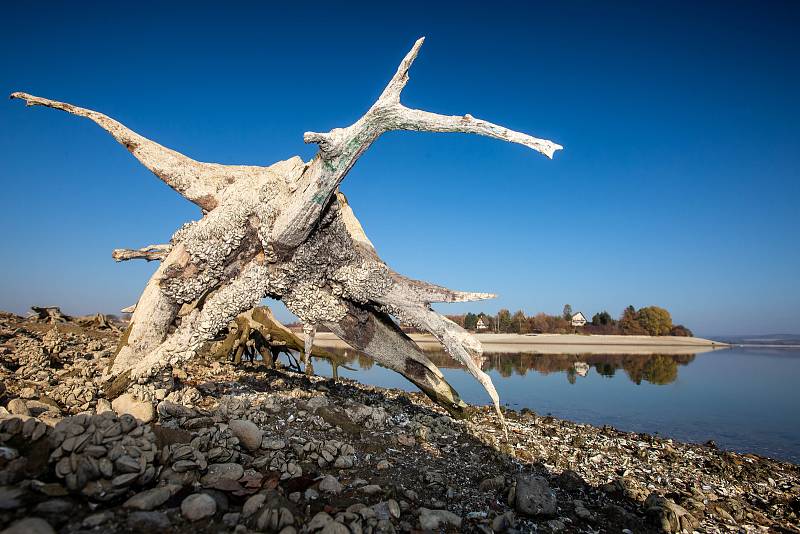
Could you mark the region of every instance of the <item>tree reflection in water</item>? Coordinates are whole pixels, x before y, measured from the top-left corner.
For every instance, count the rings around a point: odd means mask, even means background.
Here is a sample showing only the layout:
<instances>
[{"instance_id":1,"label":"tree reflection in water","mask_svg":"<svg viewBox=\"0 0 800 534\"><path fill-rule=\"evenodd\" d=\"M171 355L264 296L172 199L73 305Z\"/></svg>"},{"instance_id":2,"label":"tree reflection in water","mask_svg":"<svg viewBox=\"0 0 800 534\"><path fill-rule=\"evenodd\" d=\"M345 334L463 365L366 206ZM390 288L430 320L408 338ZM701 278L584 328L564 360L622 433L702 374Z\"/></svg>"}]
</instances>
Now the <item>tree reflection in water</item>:
<instances>
[{"instance_id":1,"label":"tree reflection in water","mask_svg":"<svg viewBox=\"0 0 800 534\"><path fill-rule=\"evenodd\" d=\"M540 374L565 373L570 384L574 384L589 373L592 367L600 376L613 377L620 368L631 381L638 385L644 381L656 385L667 385L677 380L679 365L687 365L695 359L695 354L672 355L668 354L557 354L507 353L484 353L481 368L487 372L494 370L504 377L515 375L523 376L532 370ZM373 361L367 356L354 350L329 348L328 351L336 354L339 365L355 365L366 370L373 366ZM453 360L443 351L430 352L426 351L426 354L438 368L462 368Z\"/></svg>"}]
</instances>

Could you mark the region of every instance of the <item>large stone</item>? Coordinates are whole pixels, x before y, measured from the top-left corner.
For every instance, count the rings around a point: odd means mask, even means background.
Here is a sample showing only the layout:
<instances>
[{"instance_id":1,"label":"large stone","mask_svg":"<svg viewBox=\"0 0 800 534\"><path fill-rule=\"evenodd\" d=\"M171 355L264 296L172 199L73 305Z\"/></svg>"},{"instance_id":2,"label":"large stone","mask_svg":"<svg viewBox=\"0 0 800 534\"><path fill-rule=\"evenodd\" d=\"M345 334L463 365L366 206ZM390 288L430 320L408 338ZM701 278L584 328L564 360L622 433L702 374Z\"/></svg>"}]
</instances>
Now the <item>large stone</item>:
<instances>
[{"instance_id":1,"label":"large stone","mask_svg":"<svg viewBox=\"0 0 800 534\"><path fill-rule=\"evenodd\" d=\"M260 448L263 436L263 431L251 421L243 419L229 421L229 426L234 435L238 438L241 444L250 451L254 451Z\"/></svg>"},{"instance_id":2,"label":"large stone","mask_svg":"<svg viewBox=\"0 0 800 534\"><path fill-rule=\"evenodd\" d=\"M169 518L165 513L156 511L137 511L131 513L128 517L127 524L130 529L137 532L142 531L149 531L158 532L165 531L170 528L170 522Z\"/></svg>"},{"instance_id":3,"label":"large stone","mask_svg":"<svg viewBox=\"0 0 800 534\"><path fill-rule=\"evenodd\" d=\"M95 513L84 518L81 524L84 527L91 529L106 523L114 518L113 512L107 511Z\"/></svg>"},{"instance_id":4,"label":"large stone","mask_svg":"<svg viewBox=\"0 0 800 534\"><path fill-rule=\"evenodd\" d=\"M263 493L257 493L248 498L244 504L242 510L242 517L247 518L251 516L257 512L266 501L266 495Z\"/></svg>"},{"instance_id":5,"label":"large stone","mask_svg":"<svg viewBox=\"0 0 800 534\"><path fill-rule=\"evenodd\" d=\"M691 532L695 530L699 527L700 522L684 508L668 499L652 492L647 498L645 502L646 513L650 522L666 533L675 533L683 531Z\"/></svg>"},{"instance_id":6,"label":"large stone","mask_svg":"<svg viewBox=\"0 0 800 534\"><path fill-rule=\"evenodd\" d=\"M340 493L343 489L341 484L338 479L330 475L327 475L320 481L319 486L319 490L322 492L336 495Z\"/></svg>"},{"instance_id":7,"label":"large stone","mask_svg":"<svg viewBox=\"0 0 800 534\"><path fill-rule=\"evenodd\" d=\"M31 517L22 519L14 523L9 527L1 532L0 534L55 534L54 529L44 520L40 518Z\"/></svg>"},{"instance_id":8,"label":"large stone","mask_svg":"<svg viewBox=\"0 0 800 534\"><path fill-rule=\"evenodd\" d=\"M316 514L306 526L309 532L315 532L324 528L328 524L335 520L327 512L321 511Z\"/></svg>"},{"instance_id":9,"label":"large stone","mask_svg":"<svg viewBox=\"0 0 800 534\"><path fill-rule=\"evenodd\" d=\"M555 494L544 477L529 475L517 475L516 482L515 507L518 512L531 516L554 516L557 512L557 503Z\"/></svg>"},{"instance_id":10,"label":"large stone","mask_svg":"<svg viewBox=\"0 0 800 534\"><path fill-rule=\"evenodd\" d=\"M215 515L217 508L217 503L211 496L203 493L199 493L187 496L181 504L181 512L184 517L191 521L196 521Z\"/></svg>"},{"instance_id":11,"label":"large stone","mask_svg":"<svg viewBox=\"0 0 800 534\"><path fill-rule=\"evenodd\" d=\"M35 513L47 516L68 514L75 506L73 502L65 499L52 499L38 503L34 509Z\"/></svg>"},{"instance_id":12,"label":"large stone","mask_svg":"<svg viewBox=\"0 0 800 534\"><path fill-rule=\"evenodd\" d=\"M13 510L21 506L26 497L26 491L18 487L10 486L0 486L0 510Z\"/></svg>"},{"instance_id":13,"label":"large stone","mask_svg":"<svg viewBox=\"0 0 800 534\"><path fill-rule=\"evenodd\" d=\"M204 486L211 487L221 480L238 480L244 475L244 469L240 464L234 463L216 463L208 466L207 473L201 478L201 482Z\"/></svg>"},{"instance_id":14,"label":"large stone","mask_svg":"<svg viewBox=\"0 0 800 534\"><path fill-rule=\"evenodd\" d=\"M30 416L31 413L25 402L21 399L15 398L8 402L7 408L10 413L15 415Z\"/></svg>"},{"instance_id":15,"label":"large stone","mask_svg":"<svg viewBox=\"0 0 800 534\"><path fill-rule=\"evenodd\" d=\"M112 404L113 409L118 415L129 414L145 423L152 421L155 416L155 411L153 405L149 402L136 399L132 394L128 393L115 398Z\"/></svg>"},{"instance_id":16,"label":"large stone","mask_svg":"<svg viewBox=\"0 0 800 534\"><path fill-rule=\"evenodd\" d=\"M375 495L383 491L382 490L381 486L374 484L369 484L359 488L359 491L368 495Z\"/></svg>"},{"instance_id":17,"label":"large stone","mask_svg":"<svg viewBox=\"0 0 800 534\"><path fill-rule=\"evenodd\" d=\"M95 410L97 414L101 414L109 411L113 411L113 407L111 402L104 398L97 399L97 401Z\"/></svg>"},{"instance_id":18,"label":"large stone","mask_svg":"<svg viewBox=\"0 0 800 534\"><path fill-rule=\"evenodd\" d=\"M309 399L306 403L306 408L309 410L315 410L322 407L328 406L329 404L328 398L324 396L317 396Z\"/></svg>"},{"instance_id":19,"label":"large stone","mask_svg":"<svg viewBox=\"0 0 800 534\"><path fill-rule=\"evenodd\" d=\"M430 531L437 531L441 529L446 529L449 527L453 527L457 529L461 527L462 519L457 515L446 510L432 510L425 508L420 508L419 519L420 525L423 530Z\"/></svg>"},{"instance_id":20,"label":"large stone","mask_svg":"<svg viewBox=\"0 0 800 534\"><path fill-rule=\"evenodd\" d=\"M351 534L352 531L345 525L337 521L331 521L326 524L319 532L321 534Z\"/></svg>"},{"instance_id":21,"label":"large stone","mask_svg":"<svg viewBox=\"0 0 800 534\"><path fill-rule=\"evenodd\" d=\"M153 510L166 502L180 488L168 485L154 488L140 492L128 499L122 506L128 508L145 511Z\"/></svg>"}]
</instances>

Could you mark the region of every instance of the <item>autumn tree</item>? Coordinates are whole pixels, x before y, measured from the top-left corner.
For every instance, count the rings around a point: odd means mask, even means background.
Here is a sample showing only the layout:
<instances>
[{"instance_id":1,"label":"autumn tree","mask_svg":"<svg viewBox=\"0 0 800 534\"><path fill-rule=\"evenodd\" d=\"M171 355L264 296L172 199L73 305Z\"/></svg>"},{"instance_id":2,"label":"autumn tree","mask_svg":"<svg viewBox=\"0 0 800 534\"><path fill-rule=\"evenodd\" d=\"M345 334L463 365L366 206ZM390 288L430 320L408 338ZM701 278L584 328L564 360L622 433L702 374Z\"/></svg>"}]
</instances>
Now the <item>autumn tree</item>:
<instances>
[{"instance_id":1,"label":"autumn tree","mask_svg":"<svg viewBox=\"0 0 800 534\"><path fill-rule=\"evenodd\" d=\"M637 315L638 322L642 329L652 336L659 336L668 335L673 326L671 317L669 313L666 309L655 306L648 306L638 310Z\"/></svg>"},{"instance_id":2,"label":"autumn tree","mask_svg":"<svg viewBox=\"0 0 800 534\"><path fill-rule=\"evenodd\" d=\"M683 325L674 325L670 331L669 335L673 336L684 337L693 337L693 334L691 330Z\"/></svg>"},{"instance_id":3,"label":"autumn tree","mask_svg":"<svg viewBox=\"0 0 800 534\"><path fill-rule=\"evenodd\" d=\"M647 333L641 326L638 321L638 315L636 309L630 304L623 312L619 320L618 325L623 334L628 335L642 335Z\"/></svg>"}]
</instances>

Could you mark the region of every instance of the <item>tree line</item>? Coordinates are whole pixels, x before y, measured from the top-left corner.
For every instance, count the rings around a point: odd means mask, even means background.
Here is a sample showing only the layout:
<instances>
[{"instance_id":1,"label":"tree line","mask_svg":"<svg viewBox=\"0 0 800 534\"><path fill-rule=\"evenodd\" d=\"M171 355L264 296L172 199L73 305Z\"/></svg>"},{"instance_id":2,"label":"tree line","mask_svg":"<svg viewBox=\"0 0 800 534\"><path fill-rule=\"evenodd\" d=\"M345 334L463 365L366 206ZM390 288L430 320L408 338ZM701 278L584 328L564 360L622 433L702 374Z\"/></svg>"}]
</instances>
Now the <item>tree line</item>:
<instances>
[{"instance_id":1,"label":"tree line","mask_svg":"<svg viewBox=\"0 0 800 534\"><path fill-rule=\"evenodd\" d=\"M461 315L448 315L447 317L467 330L492 332L525 334L534 333L549 333L562 334L574 332L599 335L640 335L663 336L669 335L689 337L693 336L691 330L681 324L675 325L668 310L657 306L648 306L637 309L632 306L626 307L617 320L606 310L594 314L590 322L581 327L574 327L571 323L573 313L571 305L566 304L561 315L551 315L544 313L538 313L530 316L519 310L512 314L508 309L502 309L495 316L484 313L469 313ZM486 329L477 328L480 321Z\"/></svg>"}]
</instances>

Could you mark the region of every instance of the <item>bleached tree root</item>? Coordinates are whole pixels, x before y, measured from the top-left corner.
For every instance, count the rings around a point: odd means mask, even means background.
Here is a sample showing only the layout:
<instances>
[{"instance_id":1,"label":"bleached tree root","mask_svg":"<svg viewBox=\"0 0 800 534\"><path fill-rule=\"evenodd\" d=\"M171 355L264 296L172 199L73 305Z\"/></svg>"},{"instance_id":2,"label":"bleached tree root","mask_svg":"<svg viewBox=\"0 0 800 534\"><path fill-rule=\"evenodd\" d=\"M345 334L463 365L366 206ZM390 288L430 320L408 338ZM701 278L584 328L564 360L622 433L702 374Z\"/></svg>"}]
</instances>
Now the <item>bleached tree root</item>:
<instances>
[{"instance_id":1,"label":"bleached tree root","mask_svg":"<svg viewBox=\"0 0 800 534\"><path fill-rule=\"evenodd\" d=\"M448 410L458 412L465 406L441 374L413 342L398 329L391 316L432 333L456 359L484 386L502 420L498 395L489 377L480 369L481 347L475 338L431 309L431 303L480 300L494 295L455 291L398 275L381 260L337 187L358 159L382 133L397 130L471 133L519 144L551 158L561 146L468 115L448 116L405 107L399 100L424 39L417 40L375 103L353 124L324 133L307 132L303 139L320 147L315 157L306 163L297 156L266 167L201 163L153 142L99 112L23 93L13 93L11 97L85 117L97 123L169 186L202 209L202 218L179 229L168 244L114 252L117 261L137 258L162 261L142 292L108 375L117 389L133 381L146 381L163 368L190 359L240 314L252 309L264 296L279 299L303 322L306 340L303 353L310 353L317 325L326 324L356 349L363 350L381 364L400 372Z\"/></svg>"}]
</instances>

